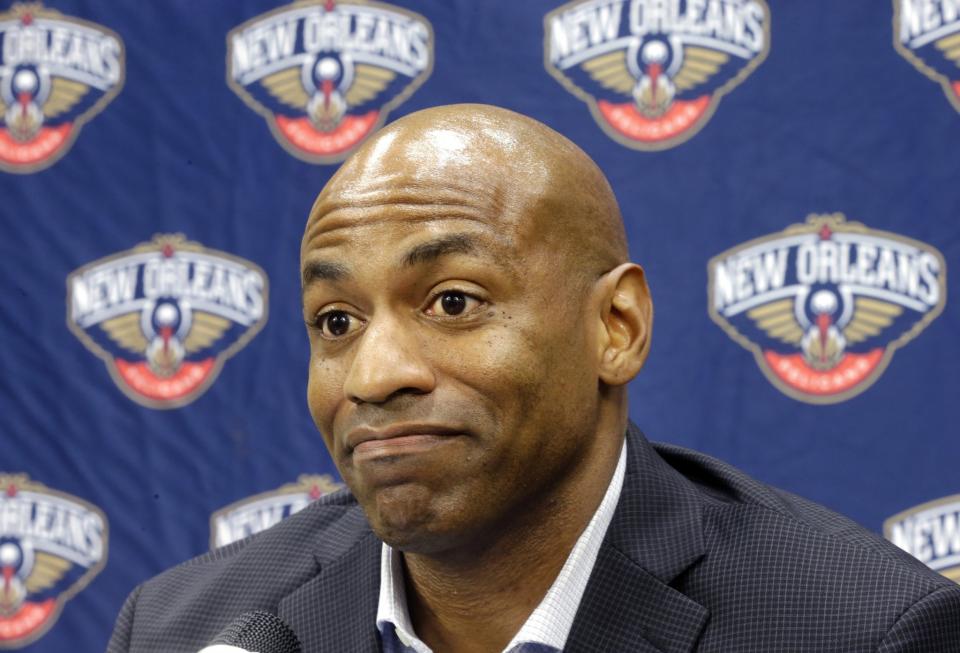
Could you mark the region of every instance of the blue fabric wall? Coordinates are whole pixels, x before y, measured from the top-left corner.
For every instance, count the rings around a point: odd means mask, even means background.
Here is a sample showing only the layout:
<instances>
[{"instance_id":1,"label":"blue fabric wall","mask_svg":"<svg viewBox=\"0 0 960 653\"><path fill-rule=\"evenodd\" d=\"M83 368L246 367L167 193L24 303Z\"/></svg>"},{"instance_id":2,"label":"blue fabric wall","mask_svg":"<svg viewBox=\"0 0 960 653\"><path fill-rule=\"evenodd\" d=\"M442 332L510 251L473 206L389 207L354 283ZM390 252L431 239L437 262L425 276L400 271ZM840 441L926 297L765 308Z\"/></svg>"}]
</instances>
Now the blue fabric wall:
<instances>
[{"instance_id":1,"label":"blue fabric wall","mask_svg":"<svg viewBox=\"0 0 960 653\"><path fill-rule=\"evenodd\" d=\"M533 116L579 143L607 173L622 206L634 259L646 267L656 306L653 348L647 366L630 388L631 416L649 436L713 453L764 480L826 504L878 532L886 532L945 574L960 564L957 485L960 318L948 274L960 261L960 36L960 21L947 1L641 0L549 1L396 0L392 5L354 2L51 0L44 5L4 7L0 22L0 326L0 415L0 568L0 649L102 651L122 601L137 583L220 542L270 524L331 488L337 477L304 402L308 347L299 310L298 249L305 217L316 194L354 144L386 122L424 107L455 102L493 103Z\"/></svg>"}]
</instances>

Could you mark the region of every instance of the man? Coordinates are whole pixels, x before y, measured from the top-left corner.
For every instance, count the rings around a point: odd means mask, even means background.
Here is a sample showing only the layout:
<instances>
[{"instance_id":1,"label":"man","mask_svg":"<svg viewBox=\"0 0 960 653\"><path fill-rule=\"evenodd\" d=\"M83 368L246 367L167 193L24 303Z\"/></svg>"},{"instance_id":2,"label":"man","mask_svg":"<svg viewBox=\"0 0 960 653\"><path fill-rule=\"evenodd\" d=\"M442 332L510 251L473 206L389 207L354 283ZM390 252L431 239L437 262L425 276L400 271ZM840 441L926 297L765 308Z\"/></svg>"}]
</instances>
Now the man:
<instances>
[{"instance_id":1,"label":"man","mask_svg":"<svg viewBox=\"0 0 960 653\"><path fill-rule=\"evenodd\" d=\"M652 308L642 269L629 261L620 214L610 187L596 165L571 142L538 122L499 108L463 104L414 113L381 131L346 162L321 192L310 215L302 245L303 308L311 345L308 406L350 491L329 497L260 535L187 563L136 589L120 616L109 651L195 651L238 615L257 608L274 612L293 626L306 651L875 651L960 651L960 589L839 515L762 484L711 458L675 447L649 444L627 420L626 383L639 372L649 348Z\"/></svg>"}]
</instances>

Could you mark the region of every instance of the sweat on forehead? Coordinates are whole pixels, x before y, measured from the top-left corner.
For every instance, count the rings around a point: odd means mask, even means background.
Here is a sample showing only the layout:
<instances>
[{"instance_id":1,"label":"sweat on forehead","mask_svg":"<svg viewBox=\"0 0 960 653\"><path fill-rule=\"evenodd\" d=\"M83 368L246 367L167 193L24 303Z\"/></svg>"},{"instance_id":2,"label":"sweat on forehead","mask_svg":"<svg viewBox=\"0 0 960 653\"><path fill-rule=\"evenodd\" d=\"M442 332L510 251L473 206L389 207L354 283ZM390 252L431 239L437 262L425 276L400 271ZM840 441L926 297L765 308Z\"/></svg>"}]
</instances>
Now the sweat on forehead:
<instances>
[{"instance_id":1,"label":"sweat on forehead","mask_svg":"<svg viewBox=\"0 0 960 653\"><path fill-rule=\"evenodd\" d=\"M571 141L545 125L515 112L487 105L463 104L430 108L403 117L377 133L349 158L322 190L311 211L304 243L310 240L312 233L328 229L327 216L352 214L366 206L392 204L416 213L418 207L455 206L467 217L473 210L478 220L496 220L500 225L577 244L580 252L590 252L610 265L626 260L625 237L617 203L607 181L595 163Z\"/></svg>"}]
</instances>

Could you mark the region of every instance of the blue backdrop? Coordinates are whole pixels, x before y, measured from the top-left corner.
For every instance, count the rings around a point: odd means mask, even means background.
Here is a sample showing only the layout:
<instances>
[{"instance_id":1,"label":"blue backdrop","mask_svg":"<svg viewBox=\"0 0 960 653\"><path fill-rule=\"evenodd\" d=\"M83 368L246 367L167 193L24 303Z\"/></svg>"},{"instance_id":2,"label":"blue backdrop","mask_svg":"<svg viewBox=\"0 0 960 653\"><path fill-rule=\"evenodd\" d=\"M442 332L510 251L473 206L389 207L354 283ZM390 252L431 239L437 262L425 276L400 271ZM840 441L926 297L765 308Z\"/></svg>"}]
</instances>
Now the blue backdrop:
<instances>
[{"instance_id":1,"label":"blue backdrop","mask_svg":"<svg viewBox=\"0 0 960 653\"><path fill-rule=\"evenodd\" d=\"M384 123L426 106L462 102L493 103L533 116L579 143L607 173L623 209L633 257L647 268L656 308L652 354L630 391L632 417L650 437L714 453L766 481L812 498L889 537L948 575L960 568L957 408L960 316L947 275L960 261L960 20L951 3L934 0L782 2L778 0L398 1L165 1L51 0L4 7L0 18L0 249L2 253L0 513L0 647L37 651L102 651L122 601L137 583L190 556L267 526L333 488L338 478L304 404L308 349L299 306L298 254L302 227L314 197L348 152Z\"/></svg>"}]
</instances>

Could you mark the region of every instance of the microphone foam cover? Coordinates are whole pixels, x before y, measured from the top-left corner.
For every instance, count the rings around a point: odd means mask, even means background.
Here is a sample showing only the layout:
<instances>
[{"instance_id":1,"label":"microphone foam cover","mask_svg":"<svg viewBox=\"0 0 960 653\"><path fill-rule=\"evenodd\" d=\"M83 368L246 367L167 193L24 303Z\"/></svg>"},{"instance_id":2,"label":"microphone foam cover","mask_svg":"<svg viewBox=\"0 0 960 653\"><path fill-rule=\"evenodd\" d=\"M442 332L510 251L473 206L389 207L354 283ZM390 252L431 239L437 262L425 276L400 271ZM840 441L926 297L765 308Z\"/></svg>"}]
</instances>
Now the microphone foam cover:
<instances>
[{"instance_id":1,"label":"microphone foam cover","mask_svg":"<svg viewBox=\"0 0 960 653\"><path fill-rule=\"evenodd\" d=\"M230 645L247 651L259 653L303 653L299 641L289 626L276 615L262 610L255 610L243 614L228 626L212 641L210 645Z\"/></svg>"}]
</instances>

